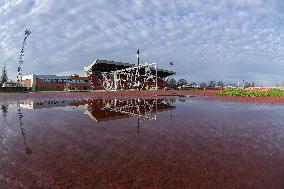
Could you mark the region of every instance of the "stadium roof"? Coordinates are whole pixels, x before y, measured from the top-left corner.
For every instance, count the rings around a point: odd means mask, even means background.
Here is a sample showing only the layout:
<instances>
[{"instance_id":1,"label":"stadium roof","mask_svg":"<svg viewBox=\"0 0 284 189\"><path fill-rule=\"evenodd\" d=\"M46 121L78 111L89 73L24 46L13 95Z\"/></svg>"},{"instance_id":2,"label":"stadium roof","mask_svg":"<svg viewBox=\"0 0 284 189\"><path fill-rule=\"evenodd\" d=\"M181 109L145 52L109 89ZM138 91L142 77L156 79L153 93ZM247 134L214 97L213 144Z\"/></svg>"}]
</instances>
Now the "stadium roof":
<instances>
[{"instance_id":1,"label":"stadium roof","mask_svg":"<svg viewBox=\"0 0 284 189\"><path fill-rule=\"evenodd\" d=\"M96 59L93 63L86 67L84 67L85 74L88 75L92 75L93 72L109 72L127 68L135 66L135 64L125 63L112 61ZM161 69L157 69L158 75L158 77L162 78L170 76L175 74L175 72L167 70ZM156 68L152 68L153 73L155 69ZM141 68L141 73L143 70L143 68Z\"/></svg>"}]
</instances>

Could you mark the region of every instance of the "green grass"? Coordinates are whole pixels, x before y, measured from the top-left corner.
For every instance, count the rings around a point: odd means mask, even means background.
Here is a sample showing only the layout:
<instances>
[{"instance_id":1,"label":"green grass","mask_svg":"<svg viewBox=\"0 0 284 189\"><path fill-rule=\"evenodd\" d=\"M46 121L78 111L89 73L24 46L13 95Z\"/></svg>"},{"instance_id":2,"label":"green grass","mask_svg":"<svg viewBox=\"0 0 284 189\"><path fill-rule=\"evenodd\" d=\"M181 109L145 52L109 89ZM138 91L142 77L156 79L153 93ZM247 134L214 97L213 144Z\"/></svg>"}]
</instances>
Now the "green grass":
<instances>
[{"instance_id":1,"label":"green grass","mask_svg":"<svg viewBox=\"0 0 284 189\"><path fill-rule=\"evenodd\" d=\"M279 89L274 89L267 91L261 91L251 90L233 89L227 89L223 91L218 95L220 96L235 96L252 97L279 97L284 96L284 91Z\"/></svg>"}]
</instances>

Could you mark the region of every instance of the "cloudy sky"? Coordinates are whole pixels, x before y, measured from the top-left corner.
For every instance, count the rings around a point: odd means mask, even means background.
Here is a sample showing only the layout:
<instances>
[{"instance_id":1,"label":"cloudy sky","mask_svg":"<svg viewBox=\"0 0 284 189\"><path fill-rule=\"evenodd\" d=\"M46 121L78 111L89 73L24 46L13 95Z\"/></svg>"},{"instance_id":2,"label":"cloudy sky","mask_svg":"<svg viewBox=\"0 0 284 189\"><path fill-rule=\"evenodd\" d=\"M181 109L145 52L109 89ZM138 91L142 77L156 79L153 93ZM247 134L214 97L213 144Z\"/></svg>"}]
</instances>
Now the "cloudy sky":
<instances>
[{"instance_id":1,"label":"cloudy sky","mask_svg":"<svg viewBox=\"0 0 284 189\"><path fill-rule=\"evenodd\" d=\"M89 65L95 58L127 62L136 62L136 49L140 48L142 61L157 62L160 67L169 68L169 61L175 62L173 68L176 72L176 79L185 78L190 81L196 81L200 82L212 80L222 80L226 82L253 81L261 85L273 85L284 82L284 0L181 0L161 1L155 0L149 1L143 0L18 0L0 0L0 62L1 68L6 62L10 78L16 78L17 64L25 29L29 28L32 32L27 41L24 60L24 74L67 74L76 73L83 74L83 67Z\"/></svg>"}]
</instances>

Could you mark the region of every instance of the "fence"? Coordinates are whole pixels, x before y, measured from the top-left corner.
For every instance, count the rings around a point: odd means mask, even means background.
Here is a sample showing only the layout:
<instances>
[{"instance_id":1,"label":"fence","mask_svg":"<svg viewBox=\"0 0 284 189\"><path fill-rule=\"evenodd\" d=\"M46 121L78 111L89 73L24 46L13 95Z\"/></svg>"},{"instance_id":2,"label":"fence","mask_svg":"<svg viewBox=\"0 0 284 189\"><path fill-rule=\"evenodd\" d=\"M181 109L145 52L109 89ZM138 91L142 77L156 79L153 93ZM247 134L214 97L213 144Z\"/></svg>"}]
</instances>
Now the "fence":
<instances>
[{"instance_id":1,"label":"fence","mask_svg":"<svg viewBox=\"0 0 284 189\"><path fill-rule=\"evenodd\" d=\"M0 87L0 93L5 93L20 92L28 92L29 90L29 88L25 87Z\"/></svg>"}]
</instances>

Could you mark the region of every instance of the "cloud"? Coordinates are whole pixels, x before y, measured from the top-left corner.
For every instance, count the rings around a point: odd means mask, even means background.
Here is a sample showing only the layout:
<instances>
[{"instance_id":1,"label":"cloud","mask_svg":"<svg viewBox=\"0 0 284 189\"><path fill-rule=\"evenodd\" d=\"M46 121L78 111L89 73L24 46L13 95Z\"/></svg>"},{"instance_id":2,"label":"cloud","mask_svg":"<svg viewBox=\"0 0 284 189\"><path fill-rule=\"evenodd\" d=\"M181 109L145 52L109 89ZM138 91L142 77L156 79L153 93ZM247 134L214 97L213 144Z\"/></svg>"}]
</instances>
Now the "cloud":
<instances>
[{"instance_id":1,"label":"cloud","mask_svg":"<svg viewBox=\"0 0 284 189\"><path fill-rule=\"evenodd\" d=\"M223 80L236 82L241 79L260 81L268 81L272 84L279 80L284 80L278 70L283 70L284 60L282 53L284 49L283 15L284 5L282 0L273 0L269 2L263 0L224 0L220 1L214 0L210 1L198 0L156 1L138 0L132 1L128 0L110 1L64 0L60 1L52 0L8 0L0 4L0 64L7 63L9 75L15 78L18 57L25 28L31 28L32 32L25 50L24 74L37 73L41 74L50 73L83 73L83 67L89 64L93 59L98 58L129 62L134 62L136 49L141 48L142 61L157 62L160 67L169 68L169 62L174 61L177 78L184 77L189 80L194 81ZM279 74L276 79L275 74Z\"/></svg>"}]
</instances>

